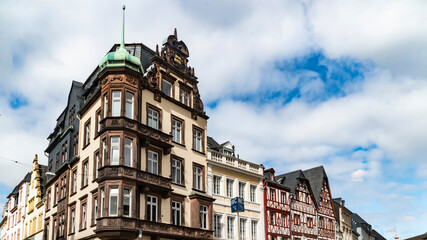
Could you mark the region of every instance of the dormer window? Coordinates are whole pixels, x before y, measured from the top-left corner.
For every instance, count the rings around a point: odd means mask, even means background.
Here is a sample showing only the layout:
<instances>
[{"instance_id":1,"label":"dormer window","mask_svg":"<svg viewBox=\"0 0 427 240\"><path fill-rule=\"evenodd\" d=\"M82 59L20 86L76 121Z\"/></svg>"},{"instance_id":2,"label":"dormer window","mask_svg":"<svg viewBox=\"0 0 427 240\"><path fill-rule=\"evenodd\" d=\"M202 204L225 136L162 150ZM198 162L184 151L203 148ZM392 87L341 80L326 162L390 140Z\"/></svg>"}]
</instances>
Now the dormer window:
<instances>
[{"instance_id":1,"label":"dormer window","mask_svg":"<svg viewBox=\"0 0 427 240\"><path fill-rule=\"evenodd\" d=\"M172 97L172 83L164 79L162 81L162 92L166 95L170 97Z\"/></svg>"}]
</instances>

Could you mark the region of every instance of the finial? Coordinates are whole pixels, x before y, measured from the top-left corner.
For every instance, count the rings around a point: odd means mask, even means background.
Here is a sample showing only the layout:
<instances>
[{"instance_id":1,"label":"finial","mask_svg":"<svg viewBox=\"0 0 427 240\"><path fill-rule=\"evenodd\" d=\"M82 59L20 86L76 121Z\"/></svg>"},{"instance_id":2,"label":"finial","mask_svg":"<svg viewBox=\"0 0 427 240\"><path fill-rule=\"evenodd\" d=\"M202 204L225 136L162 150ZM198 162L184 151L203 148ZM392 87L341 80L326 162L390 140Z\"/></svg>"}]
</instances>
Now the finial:
<instances>
[{"instance_id":1,"label":"finial","mask_svg":"<svg viewBox=\"0 0 427 240\"><path fill-rule=\"evenodd\" d=\"M125 25L125 10L126 8L124 4L122 8L123 10L123 21L122 25L123 23L122 28L122 39L120 47L123 48L125 47L124 43L124 39Z\"/></svg>"},{"instance_id":2,"label":"finial","mask_svg":"<svg viewBox=\"0 0 427 240\"><path fill-rule=\"evenodd\" d=\"M37 162L38 160L38 155L36 153L33 161L33 162Z\"/></svg>"},{"instance_id":3,"label":"finial","mask_svg":"<svg viewBox=\"0 0 427 240\"><path fill-rule=\"evenodd\" d=\"M174 31L174 35L177 39L177 29L175 27Z\"/></svg>"}]
</instances>

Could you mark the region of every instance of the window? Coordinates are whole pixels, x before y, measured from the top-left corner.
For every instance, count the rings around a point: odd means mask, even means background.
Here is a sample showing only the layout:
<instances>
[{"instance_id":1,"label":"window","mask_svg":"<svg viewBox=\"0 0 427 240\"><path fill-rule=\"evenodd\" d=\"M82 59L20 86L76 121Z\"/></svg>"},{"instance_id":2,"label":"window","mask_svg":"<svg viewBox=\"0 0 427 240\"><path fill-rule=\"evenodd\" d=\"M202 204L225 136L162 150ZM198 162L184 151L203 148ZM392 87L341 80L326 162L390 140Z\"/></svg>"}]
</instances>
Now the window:
<instances>
[{"instance_id":1,"label":"window","mask_svg":"<svg viewBox=\"0 0 427 240\"><path fill-rule=\"evenodd\" d=\"M61 199L66 197L66 188L67 190L66 185L67 179L66 175L64 175L61 180Z\"/></svg>"},{"instance_id":2,"label":"window","mask_svg":"<svg viewBox=\"0 0 427 240\"><path fill-rule=\"evenodd\" d=\"M66 160L67 162L67 151L68 145L67 147L67 142L65 142L62 146L62 151L61 160L61 164L65 162Z\"/></svg>"},{"instance_id":3,"label":"window","mask_svg":"<svg viewBox=\"0 0 427 240\"><path fill-rule=\"evenodd\" d=\"M73 176L72 189L72 193L76 193L77 189L77 169L75 169L73 170L73 174L72 178Z\"/></svg>"},{"instance_id":4,"label":"window","mask_svg":"<svg viewBox=\"0 0 427 240\"><path fill-rule=\"evenodd\" d=\"M234 237L234 217L227 217L227 236L229 239L233 239Z\"/></svg>"},{"instance_id":5,"label":"window","mask_svg":"<svg viewBox=\"0 0 427 240\"><path fill-rule=\"evenodd\" d=\"M172 182L178 184L182 184L182 178L181 180L182 174L182 161L178 159L174 158L172 158Z\"/></svg>"},{"instance_id":6,"label":"window","mask_svg":"<svg viewBox=\"0 0 427 240\"><path fill-rule=\"evenodd\" d=\"M307 223L308 227L312 228L313 226L313 218L311 217L307 217Z\"/></svg>"},{"instance_id":7,"label":"window","mask_svg":"<svg viewBox=\"0 0 427 240\"><path fill-rule=\"evenodd\" d=\"M181 225L182 212L181 207L182 209L182 205L181 202L173 201L172 202L172 224L175 225Z\"/></svg>"},{"instance_id":8,"label":"window","mask_svg":"<svg viewBox=\"0 0 427 240\"><path fill-rule=\"evenodd\" d=\"M222 225L221 220L222 216L220 215L214 215L213 223L214 233L214 237L219 238L223 237L222 236Z\"/></svg>"},{"instance_id":9,"label":"window","mask_svg":"<svg viewBox=\"0 0 427 240\"><path fill-rule=\"evenodd\" d=\"M300 215L294 214L294 224L296 225L300 225L301 223Z\"/></svg>"},{"instance_id":10,"label":"window","mask_svg":"<svg viewBox=\"0 0 427 240\"><path fill-rule=\"evenodd\" d=\"M86 225L87 211L87 206L86 202L82 204L81 211L81 229L86 229Z\"/></svg>"},{"instance_id":11,"label":"window","mask_svg":"<svg viewBox=\"0 0 427 240\"><path fill-rule=\"evenodd\" d=\"M106 141L107 140L103 139L102 144L102 166L104 166L106 158L107 152L107 148Z\"/></svg>"},{"instance_id":12,"label":"window","mask_svg":"<svg viewBox=\"0 0 427 240\"><path fill-rule=\"evenodd\" d=\"M154 152L155 151L148 150L148 161L147 170L149 173L158 174L158 153Z\"/></svg>"},{"instance_id":13,"label":"window","mask_svg":"<svg viewBox=\"0 0 427 240\"><path fill-rule=\"evenodd\" d=\"M134 94L127 92L126 93L126 109L125 107L126 113L126 117L132 119L133 119L133 116Z\"/></svg>"},{"instance_id":14,"label":"window","mask_svg":"<svg viewBox=\"0 0 427 240\"><path fill-rule=\"evenodd\" d=\"M99 152L96 152L95 155L95 159L94 164L95 162L94 169L94 180L98 178L98 169L100 166L100 161Z\"/></svg>"},{"instance_id":15,"label":"window","mask_svg":"<svg viewBox=\"0 0 427 240\"><path fill-rule=\"evenodd\" d=\"M82 187L86 187L88 184L88 160L86 160L83 164L83 169L82 173L83 171L82 182Z\"/></svg>"},{"instance_id":16,"label":"window","mask_svg":"<svg viewBox=\"0 0 427 240\"><path fill-rule=\"evenodd\" d=\"M233 197L233 190L234 180L228 179L226 180L227 196L228 197Z\"/></svg>"},{"instance_id":17,"label":"window","mask_svg":"<svg viewBox=\"0 0 427 240\"><path fill-rule=\"evenodd\" d=\"M84 146L85 146L89 145L90 141L90 119L85 123L84 132Z\"/></svg>"},{"instance_id":18,"label":"window","mask_svg":"<svg viewBox=\"0 0 427 240\"><path fill-rule=\"evenodd\" d=\"M182 143L182 121L180 121L176 119L173 118L172 121L172 140L177 143Z\"/></svg>"},{"instance_id":19,"label":"window","mask_svg":"<svg viewBox=\"0 0 427 240\"><path fill-rule=\"evenodd\" d=\"M51 190L49 189L47 192L46 208L48 211L50 208L51 194Z\"/></svg>"},{"instance_id":20,"label":"window","mask_svg":"<svg viewBox=\"0 0 427 240\"><path fill-rule=\"evenodd\" d=\"M208 224L207 220L208 222L208 206L204 205L200 205L200 227L203 229L207 229Z\"/></svg>"},{"instance_id":21,"label":"window","mask_svg":"<svg viewBox=\"0 0 427 240\"><path fill-rule=\"evenodd\" d=\"M70 233L75 233L75 209L72 209L70 213Z\"/></svg>"},{"instance_id":22,"label":"window","mask_svg":"<svg viewBox=\"0 0 427 240\"><path fill-rule=\"evenodd\" d=\"M120 137L111 137L111 148L110 153L111 151L110 165L117 165L119 164L120 148Z\"/></svg>"},{"instance_id":23,"label":"window","mask_svg":"<svg viewBox=\"0 0 427 240\"><path fill-rule=\"evenodd\" d=\"M274 212L270 212L270 224L274 225L275 223L275 213Z\"/></svg>"},{"instance_id":24,"label":"window","mask_svg":"<svg viewBox=\"0 0 427 240\"><path fill-rule=\"evenodd\" d=\"M245 197L245 190L246 184L241 182L239 182L239 197L244 199Z\"/></svg>"},{"instance_id":25,"label":"window","mask_svg":"<svg viewBox=\"0 0 427 240\"><path fill-rule=\"evenodd\" d=\"M105 197L104 188L101 188L100 193L100 217L103 217L104 201Z\"/></svg>"},{"instance_id":26,"label":"window","mask_svg":"<svg viewBox=\"0 0 427 240\"><path fill-rule=\"evenodd\" d=\"M214 194L218 194L219 196L220 192L220 185L221 177L217 176L213 176L213 192Z\"/></svg>"},{"instance_id":27,"label":"window","mask_svg":"<svg viewBox=\"0 0 427 240\"><path fill-rule=\"evenodd\" d=\"M132 189L130 188L124 188L123 191L123 216L125 217L129 217L131 216L130 212L131 206L131 193Z\"/></svg>"},{"instance_id":28,"label":"window","mask_svg":"<svg viewBox=\"0 0 427 240\"><path fill-rule=\"evenodd\" d=\"M112 115L113 117L120 116L121 114L121 92L119 91L112 91Z\"/></svg>"},{"instance_id":29,"label":"window","mask_svg":"<svg viewBox=\"0 0 427 240\"><path fill-rule=\"evenodd\" d=\"M239 227L240 233L240 238L241 240L245 240L246 238L246 219L240 219L240 229Z\"/></svg>"},{"instance_id":30,"label":"window","mask_svg":"<svg viewBox=\"0 0 427 240\"><path fill-rule=\"evenodd\" d=\"M93 208L92 212L93 210L92 217L93 215L92 220L92 224L96 224L97 219L96 221L97 217L98 219L98 198L95 196L93 199Z\"/></svg>"},{"instance_id":31,"label":"window","mask_svg":"<svg viewBox=\"0 0 427 240\"><path fill-rule=\"evenodd\" d=\"M181 88L180 91L180 102L186 105L186 106L190 106L190 93L187 91Z\"/></svg>"},{"instance_id":32,"label":"window","mask_svg":"<svg viewBox=\"0 0 427 240\"><path fill-rule=\"evenodd\" d=\"M55 192L54 201L55 205L57 205L59 196L59 192L58 183L56 183L55 186Z\"/></svg>"},{"instance_id":33,"label":"window","mask_svg":"<svg viewBox=\"0 0 427 240\"><path fill-rule=\"evenodd\" d=\"M281 192L281 203L286 203L286 193L285 192Z\"/></svg>"},{"instance_id":34,"label":"window","mask_svg":"<svg viewBox=\"0 0 427 240\"><path fill-rule=\"evenodd\" d=\"M108 94L105 94L104 97L104 118L107 117L108 107Z\"/></svg>"},{"instance_id":35,"label":"window","mask_svg":"<svg viewBox=\"0 0 427 240\"><path fill-rule=\"evenodd\" d=\"M253 185L251 185L250 188L250 201L252 202L256 202L256 189L257 187Z\"/></svg>"},{"instance_id":36,"label":"window","mask_svg":"<svg viewBox=\"0 0 427 240\"><path fill-rule=\"evenodd\" d=\"M172 83L171 83L168 81L164 79L162 79L162 92L166 94L167 96L172 97Z\"/></svg>"},{"instance_id":37,"label":"window","mask_svg":"<svg viewBox=\"0 0 427 240\"><path fill-rule=\"evenodd\" d=\"M274 189L270 189L270 200L274 201L275 199L275 190Z\"/></svg>"},{"instance_id":38,"label":"window","mask_svg":"<svg viewBox=\"0 0 427 240\"><path fill-rule=\"evenodd\" d=\"M118 186L110 186L109 191L109 216L117 216L118 212Z\"/></svg>"},{"instance_id":39,"label":"window","mask_svg":"<svg viewBox=\"0 0 427 240\"><path fill-rule=\"evenodd\" d=\"M53 239L56 239L56 235L58 227L57 226L57 221L58 220L54 219L53 224Z\"/></svg>"},{"instance_id":40,"label":"window","mask_svg":"<svg viewBox=\"0 0 427 240\"><path fill-rule=\"evenodd\" d=\"M193 168L194 174L193 178L194 186L195 189L202 190L202 167L198 166L194 166Z\"/></svg>"},{"instance_id":41,"label":"window","mask_svg":"<svg viewBox=\"0 0 427 240\"><path fill-rule=\"evenodd\" d=\"M147 219L148 221L152 221L156 222L157 220L157 214L158 198L154 196L147 195Z\"/></svg>"},{"instance_id":42,"label":"window","mask_svg":"<svg viewBox=\"0 0 427 240\"><path fill-rule=\"evenodd\" d=\"M79 155L78 154L78 133L76 133L73 138L74 139L73 142L73 156Z\"/></svg>"},{"instance_id":43,"label":"window","mask_svg":"<svg viewBox=\"0 0 427 240\"><path fill-rule=\"evenodd\" d=\"M202 131L201 131L197 129L193 129L193 149L197 151L202 152Z\"/></svg>"},{"instance_id":44,"label":"window","mask_svg":"<svg viewBox=\"0 0 427 240\"><path fill-rule=\"evenodd\" d=\"M101 110L99 109L96 113L96 133L98 133L101 129L100 120L101 122Z\"/></svg>"},{"instance_id":45,"label":"window","mask_svg":"<svg viewBox=\"0 0 427 240\"><path fill-rule=\"evenodd\" d=\"M151 108L148 108L148 116L147 123L149 127L153 128L158 130L159 128L159 111L155 110Z\"/></svg>"},{"instance_id":46,"label":"window","mask_svg":"<svg viewBox=\"0 0 427 240\"><path fill-rule=\"evenodd\" d=\"M252 240L256 240L257 238L257 228L258 222L254 220L252 220L251 223L251 232Z\"/></svg>"},{"instance_id":47,"label":"window","mask_svg":"<svg viewBox=\"0 0 427 240\"><path fill-rule=\"evenodd\" d=\"M125 139L125 166L127 166L131 167L132 165L132 139L126 138Z\"/></svg>"}]
</instances>

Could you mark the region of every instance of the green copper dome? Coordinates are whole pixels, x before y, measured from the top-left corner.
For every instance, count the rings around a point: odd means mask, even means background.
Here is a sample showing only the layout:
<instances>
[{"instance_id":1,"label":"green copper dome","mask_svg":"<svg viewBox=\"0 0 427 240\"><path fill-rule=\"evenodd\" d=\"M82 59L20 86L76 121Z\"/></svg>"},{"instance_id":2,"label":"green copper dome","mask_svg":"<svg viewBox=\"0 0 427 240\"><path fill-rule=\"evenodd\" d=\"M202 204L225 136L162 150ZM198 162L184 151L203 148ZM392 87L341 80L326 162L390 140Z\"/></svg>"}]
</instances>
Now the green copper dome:
<instances>
[{"instance_id":1,"label":"green copper dome","mask_svg":"<svg viewBox=\"0 0 427 240\"><path fill-rule=\"evenodd\" d=\"M124 14L125 7L123 4L123 19L122 40L120 46L118 50L113 52L110 52L102 58L99 64L100 69L103 70L104 68L111 67L128 67L136 71L143 73L142 67L140 59L132 55L125 49L124 40L124 20L125 12Z\"/></svg>"}]
</instances>

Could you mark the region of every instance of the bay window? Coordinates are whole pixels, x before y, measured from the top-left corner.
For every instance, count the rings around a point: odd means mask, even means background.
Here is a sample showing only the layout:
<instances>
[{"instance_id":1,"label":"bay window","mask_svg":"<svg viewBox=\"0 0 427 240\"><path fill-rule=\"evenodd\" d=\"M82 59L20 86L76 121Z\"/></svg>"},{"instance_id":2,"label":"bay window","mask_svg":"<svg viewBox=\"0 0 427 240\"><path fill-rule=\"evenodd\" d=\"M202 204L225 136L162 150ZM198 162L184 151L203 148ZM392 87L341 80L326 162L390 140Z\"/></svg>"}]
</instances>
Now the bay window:
<instances>
[{"instance_id":1,"label":"bay window","mask_svg":"<svg viewBox=\"0 0 427 240\"><path fill-rule=\"evenodd\" d=\"M173 201L172 202L172 224L175 225L181 225L182 211L182 206L181 202Z\"/></svg>"},{"instance_id":2,"label":"bay window","mask_svg":"<svg viewBox=\"0 0 427 240\"><path fill-rule=\"evenodd\" d=\"M131 216L130 212L131 206L131 195L132 189L130 188L124 188L123 191L123 216L125 217L129 217Z\"/></svg>"},{"instance_id":3,"label":"bay window","mask_svg":"<svg viewBox=\"0 0 427 240\"><path fill-rule=\"evenodd\" d=\"M200 205L200 227L203 229L207 229L208 223L208 206L204 205Z\"/></svg>"},{"instance_id":4,"label":"bay window","mask_svg":"<svg viewBox=\"0 0 427 240\"><path fill-rule=\"evenodd\" d=\"M118 199L119 193L118 186L110 186L109 191L109 216L117 216L118 214Z\"/></svg>"},{"instance_id":5,"label":"bay window","mask_svg":"<svg viewBox=\"0 0 427 240\"><path fill-rule=\"evenodd\" d=\"M107 117L108 109L108 94L105 94L104 97L104 118Z\"/></svg>"}]
</instances>

